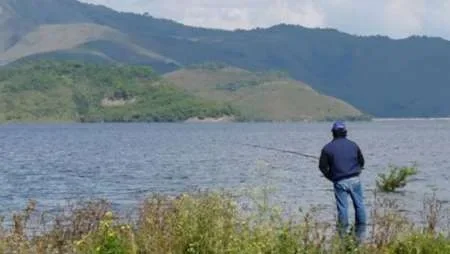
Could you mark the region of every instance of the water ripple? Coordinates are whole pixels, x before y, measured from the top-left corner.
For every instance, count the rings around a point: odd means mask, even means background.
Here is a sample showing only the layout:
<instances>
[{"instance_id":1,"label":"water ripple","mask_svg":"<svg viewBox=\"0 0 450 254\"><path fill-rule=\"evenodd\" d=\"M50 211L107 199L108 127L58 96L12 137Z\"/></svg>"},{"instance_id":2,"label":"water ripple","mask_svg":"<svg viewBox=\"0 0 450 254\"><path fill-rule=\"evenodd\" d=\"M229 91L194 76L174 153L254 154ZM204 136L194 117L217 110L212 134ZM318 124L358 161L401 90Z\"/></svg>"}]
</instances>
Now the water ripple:
<instances>
[{"instance_id":1,"label":"water ripple","mask_svg":"<svg viewBox=\"0 0 450 254\"><path fill-rule=\"evenodd\" d=\"M108 124L30 125L5 125L0 127L0 158L2 165L0 192L1 213L23 208L29 199L36 199L42 207L53 209L70 199L91 198L109 198L117 208L126 210L133 207L146 196L156 192L163 193L176 193L198 189L224 189L237 190L257 186L275 186L274 200L293 211L301 207L321 206L325 208L324 215L334 218L334 203L331 185L320 176L316 161L296 156L239 145L245 143L297 151L317 155L322 147L330 138L329 123L299 124L244 124ZM448 205L450 198L448 183L450 176L450 163L448 158L450 135L450 125L448 121L390 121L367 123L349 123L350 138L358 142L366 156L367 168L362 177L366 190L367 202L370 207L373 200L372 192L377 174L385 171L390 164L405 165L416 163L419 167L420 173L402 192L395 194L402 202L405 209L415 214L421 210L424 197L433 192Z\"/></svg>"}]
</instances>

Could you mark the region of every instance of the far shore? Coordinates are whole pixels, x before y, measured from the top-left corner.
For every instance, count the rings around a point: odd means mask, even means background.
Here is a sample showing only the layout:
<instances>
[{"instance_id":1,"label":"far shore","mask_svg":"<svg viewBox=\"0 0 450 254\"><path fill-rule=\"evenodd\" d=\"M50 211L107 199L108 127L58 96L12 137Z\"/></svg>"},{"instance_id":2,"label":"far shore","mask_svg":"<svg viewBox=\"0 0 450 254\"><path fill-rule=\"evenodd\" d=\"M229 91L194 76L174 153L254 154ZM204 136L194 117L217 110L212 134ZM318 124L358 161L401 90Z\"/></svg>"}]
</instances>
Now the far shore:
<instances>
[{"instance_id":1,"label":"far shore","mask_svg":"<svg viewBox=\"0 0 450 254\"><path fill-rule=\"evenodd\" d=\"M415 117L407 118L399 117L397 118L373 118L372 121L416 121L433 120L431 121L438 120L442 120L446 121L450 120L450 117Z\"/></svg>"},{"instance_id":2,"label":"far shore","mask_svg":"<svg viewBox=\"0 0 450 254\"><path fill-rule=\"evenodd\" d=\"M19 125L42 124L92 124L113 123L117 124L136 123L181 123L179 124L188 123L186 124L195 123L255 123L317 123L330 122L334 121L333 119L321 120L313 120L309 119L301 120L270 121L246 120L239 120L232 116L224 116L222 117L204 117L206 118L198 117L193 117L185 120L177 121L147 121L149 122L143 121L130 122L124 121L117 121L113 122L107 121L85 121L87 122L68 120L50 120L46 119L44 120L22 121L8 121L0 122L0 125ZM349 122L377 122L400 121L450 121L450 117L431 117L391 118L375 118L368 119L347 119L343 118L342 120Z\"/></svg>"}]
</instances>

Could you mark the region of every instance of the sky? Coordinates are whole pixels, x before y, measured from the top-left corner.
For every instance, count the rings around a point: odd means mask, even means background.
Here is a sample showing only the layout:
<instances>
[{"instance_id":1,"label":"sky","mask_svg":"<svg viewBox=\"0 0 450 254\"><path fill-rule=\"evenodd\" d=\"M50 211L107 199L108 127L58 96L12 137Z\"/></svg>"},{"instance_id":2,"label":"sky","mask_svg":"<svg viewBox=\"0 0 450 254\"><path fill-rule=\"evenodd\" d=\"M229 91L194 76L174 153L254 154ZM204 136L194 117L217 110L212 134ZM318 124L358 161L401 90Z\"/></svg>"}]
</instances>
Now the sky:
<instances>
[{"instance_id":1,"label":"sky","mask_svg":"<svg viewBox=\"0 0 450 254\"><path fill-rule=\"evenodd\" d=\"M105 5L114 9L122 11L142 13L147 12L154 17L171 19L187 25L212 28L220 28L229 30L238 29L249 29L259 27L267 27L282 23L299 25L312 28L334 28L347 33L359 35L383 35L398 39L414 35L424 35L444 38L450 41L450 0L80 0L84 2Z\"/></svg>"}]
</instances>

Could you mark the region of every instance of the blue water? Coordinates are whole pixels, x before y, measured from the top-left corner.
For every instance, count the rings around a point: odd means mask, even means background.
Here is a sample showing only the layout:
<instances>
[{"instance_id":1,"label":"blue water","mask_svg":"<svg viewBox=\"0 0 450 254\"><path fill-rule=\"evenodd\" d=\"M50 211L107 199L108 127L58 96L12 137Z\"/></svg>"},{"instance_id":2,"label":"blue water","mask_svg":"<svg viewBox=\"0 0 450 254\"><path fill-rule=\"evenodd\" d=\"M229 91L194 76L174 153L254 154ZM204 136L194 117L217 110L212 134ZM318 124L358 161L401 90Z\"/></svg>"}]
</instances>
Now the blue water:
<instances>
[{"instance_id":1,"label":"blue water","mask_svg":"<svg viewBox=\"0 0 450 254\"><path fill-rule=\"evenodd\" d=\"M317 167L317 161L299 156L240 145L246 143L297 151L318 156L323 145L330 140L330 123L231 123L227 124L78 124L44 125L4 125L0 127L0 214L6 214L24 208L29 199L37 199L39 208L50 209L65 205L68 201L89 198L107 198L120 210L131 209L152 193L177 193L187 191L224 188L235 192L258 186L274 187L273 199L288 210L321 206L325 216L334 217L334 200L331 184L321 177ZM359 144L366 158L367 166L362 178L365 188L368 207L372 204L377 173L385 172L390 164L405 165L418 164L419 174L399 193L390 195L398 199L403 210L419 217L424 199L433 193L446 204L450 199L449 189L450 165L450 120L398 120L361 123L349 123L349 137Z\"/></svg>"}]
</instances>

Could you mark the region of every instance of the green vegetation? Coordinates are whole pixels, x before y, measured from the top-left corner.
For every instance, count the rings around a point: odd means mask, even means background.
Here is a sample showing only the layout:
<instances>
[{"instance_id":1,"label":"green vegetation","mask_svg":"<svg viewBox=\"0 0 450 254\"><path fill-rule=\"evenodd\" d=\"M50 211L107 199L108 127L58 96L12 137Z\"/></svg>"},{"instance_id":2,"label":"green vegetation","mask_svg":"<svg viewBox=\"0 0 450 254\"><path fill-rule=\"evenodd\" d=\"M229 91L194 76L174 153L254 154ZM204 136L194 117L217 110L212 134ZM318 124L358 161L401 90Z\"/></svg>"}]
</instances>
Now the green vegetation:
<instances>
[{"instance_id":1,"label":"green vegetation","mask_svg":"<svg viewBox=\"0 0 450 254\"><path fill-rule=\"evenodd\" d=\"M54 58L57 51L57 57L139 64L147 63L152 65L156 71L167 72L179 67L211 61L218 61L252 71L279 70L288 73L292 77L311 85L317 91L343 100L363 111L378 117L437 117L450 115L450 109L447 105L450 77L444 70L448 69L450 56L450 42L439 38L421 37L416 36L400 40L395 40L381 36L366 37L349 35L332 29L309 29L303 27L283 24L264 29L228 31L190 27L167 20L157 19L147 15L123 13L99 6L84 4L74 0L2 0L0 6L4 7L0 21L0 61L8 61L24 54L36 54L40 58ZM93 36L86 36L86 31L69 24L94 24L103 26L89 31ZM40 29L43 25L60 25L60 30L48 29ZM42 32L39 36L25 37L38 30ZM69 36L57 36L56 33L65 33ZM33 41L31 45L26 42Z\"/></svg>"},{"instance_id":2,"label":"green vegetation","mask_svg":"<svg viewBox=\"0 0 450 254\"><path fill-rule=\"evenodd\" d=\"M409 167L403 167L391 166L390 169L389 174L385 174L383 173L378 175L378 180L377 178L376 184L379 189L384 192L393 192L399 188L402 188L406 186L409 177L417 174L418 172L415 166Z\"/></svg>"},{"instance_id":3,"label":"green vegetation","mask_svg":"<svg viewBox=\"0 0 450 254\"><path fill-rule=\"evenodd\" d=\"M156 122L183 121L193 117L217 117L225 115L234 115L234 111L229 105L217 103L190 95L164 81L148 67L140 66L131 66L84 64L65 62L39 61L32 62L17 63L17 64L0 69L0 122L15 121L22 122L39 121L126 122L141 121Z\"/></svg>"},{"instance_id":4,"label":"green vegetation","mask_svg":"<svg viewBox=\"0 0 450 254\"><path fill-rule=\"evenodd\" d=\"M89 122L164 122L183 121L193 118L218 118L226 116L237 121L295 121L304 120L363 119L364 115L353 107L341 101L319 94L306 85L288 78L285 74L275 72L255 73L227 66L208 65L174 72L161 77L148 67L139 65L124 65L101 63L84 64L78 61L22 60L0 69L0 122L70 121Z\"/></svg>"},{"instance_id":5,"label":"green vegetation","mask_svg":"<svg viewBox=\"0 0 450 254\"><path fill-rule=\"evenodd\" d=\"M314 209L291 218L283 216L280 210L267 205L255 198L257 209L245 213L238 204L238 199L227 193L200 192L191 194L182 194L176 197L156 195L149 198L142 204L137 217L127 219L113 215L109 202L103 201L92 201L69 207L51 219L49 214L37 212L36 203L32 202L22 213L13 216L14 223L11 228L4 228L0 235L0 253L34 253L38 254L51 253L84 253L114 253L123 254L150 253L237 253L241 254L266 253L288 254L293 253L362 253L373 254L396 253L401 254L424 253L442 254L450 252L450 242L448 237L449 229L437 230L434 226L442 221L430 220L443 211L434 209L426 225L413 225L392 204L390 200L376 200L373 207L373 223L366 243L357 246L351 236L342 240L336 237L334 225L319 220ZM433 205L437 200L430 199ZM29 229L34 229L34 233L30 233Z\"/></svg>"},{"instance_id":6,"label":"green vegetation","mask_svg":"<svg viewBox=\"0 0 450 254\"><path fill-rule=\"evenodd\" d=\"M206 99L212 99L219 102L228 103L236 107L240 113L239 120L252 121L300 121L307 120L316 121L342 119L349 120L365 120L370 118L352 106L340 100L320 94L307 85L289 78L287 74L279 72L252 72L218 63L208 63L192 66L164 75L165 79L194 95Z\"/></svg>"}]
</instances>

